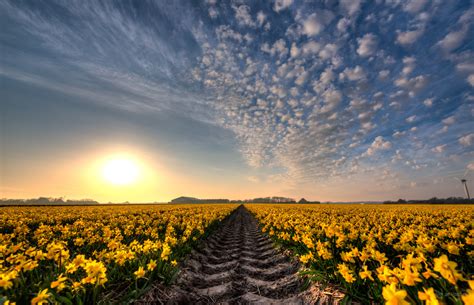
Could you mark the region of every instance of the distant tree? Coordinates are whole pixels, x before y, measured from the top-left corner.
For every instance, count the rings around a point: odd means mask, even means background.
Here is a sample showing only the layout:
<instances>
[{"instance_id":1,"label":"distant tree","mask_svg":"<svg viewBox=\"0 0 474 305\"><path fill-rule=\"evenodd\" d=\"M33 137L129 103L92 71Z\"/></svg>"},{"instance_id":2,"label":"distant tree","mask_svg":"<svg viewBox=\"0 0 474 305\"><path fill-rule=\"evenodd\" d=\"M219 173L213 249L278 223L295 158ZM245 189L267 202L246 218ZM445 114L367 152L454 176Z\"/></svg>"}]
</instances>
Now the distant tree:
<instances>
[{"instance_id":1,"label":"distant tree","mask_svg":"<svg viewBox=\"0 0 474 305\"><path fill-rule=\"evenodd\" d=\"M305 198L301 198L298 202L298 203L305 204L303 203L308 203L308 202Z\"/></svg>"}]
</instances>

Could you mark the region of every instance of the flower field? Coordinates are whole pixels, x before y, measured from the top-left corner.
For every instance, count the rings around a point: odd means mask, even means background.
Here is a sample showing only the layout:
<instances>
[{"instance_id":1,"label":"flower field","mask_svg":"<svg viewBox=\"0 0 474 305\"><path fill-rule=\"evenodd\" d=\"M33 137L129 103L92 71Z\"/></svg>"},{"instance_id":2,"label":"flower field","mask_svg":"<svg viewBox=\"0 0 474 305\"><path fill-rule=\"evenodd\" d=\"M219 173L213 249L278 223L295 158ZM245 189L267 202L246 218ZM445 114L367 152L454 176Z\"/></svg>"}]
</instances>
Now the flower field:
<instances>
[{"instance_id":1,"label":"flower field","mask_svg":"<svg viewBox=\"0 0 474 305\"><path fill-rule=\"evenodd\" d=\"M171 281L177 270L177 261L189 252L196 240L206 234L209 228L214 226L236 208L236 205L202 205L136 206L82 206L60 207L4 207L0 209L0 304L10 304L14 302L21 304L45 304L50 303L81 304L123 302L137 297L155 280L167 283Z\"/></svg>"},{"instance_id":2,"label":"flower field","mask_svg":"<svg viewBox=\"0 0 474 305\"><path fill-rule=\"evenodd\" d=\"M62 303L66 304L125 303L138 298L155 282L169 284L175 279L179 264L196 244L197 240L210 234L238 205L165 205L38 207L4 207L0 209L0 304L43 304ZM302 274L315 281L334 285L344 291L348 300L366 304L474 304L474 206L346 205L244 204L260 223L263 232L267 234L278 244L296 254L302 265Z\"/></svg>"},{"instance_id":3,"label":"flower field","mask_svg":"<svg viewBox=\"0 0 474 305\"><path fill-rule=\"evenodd\" d=\"M314 280L336 284L344 289L350 299L363 303L410 304L474 304L474 206L347 205L264 205L252 204L246 206L257 218L261 223L264 231L280 244L293 250L305 267L304 273Z\"/></svg>"}]
</instances>

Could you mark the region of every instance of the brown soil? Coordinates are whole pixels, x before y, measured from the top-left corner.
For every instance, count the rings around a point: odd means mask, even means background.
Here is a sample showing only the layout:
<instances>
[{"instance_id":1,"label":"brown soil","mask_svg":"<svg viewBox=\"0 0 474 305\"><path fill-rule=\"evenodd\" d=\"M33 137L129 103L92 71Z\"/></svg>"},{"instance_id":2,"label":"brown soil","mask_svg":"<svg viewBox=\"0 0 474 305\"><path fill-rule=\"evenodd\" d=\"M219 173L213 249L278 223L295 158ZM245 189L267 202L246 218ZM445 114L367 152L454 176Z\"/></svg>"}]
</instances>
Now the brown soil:
<instances>
[{"instance_id":1,"label":"brown soil","mask_svg":"<svg viewBox=\"0 0 474 305\"><path fill-rule=\"evenodd\" d=\"M190 257L185 261L175 284L171 287L156 286L137 303L142 304L310 304L334 304L339 303L332 298L316 297L321 291L314 291L314 286L302 293L302 279L297 274L299 267L298 263L291 260L276 250L270 239L260 232L257 221L244 206L240 206L220 227L216 232L207 239L201 247L191 253Z\"/></svg>"}]
</instances>

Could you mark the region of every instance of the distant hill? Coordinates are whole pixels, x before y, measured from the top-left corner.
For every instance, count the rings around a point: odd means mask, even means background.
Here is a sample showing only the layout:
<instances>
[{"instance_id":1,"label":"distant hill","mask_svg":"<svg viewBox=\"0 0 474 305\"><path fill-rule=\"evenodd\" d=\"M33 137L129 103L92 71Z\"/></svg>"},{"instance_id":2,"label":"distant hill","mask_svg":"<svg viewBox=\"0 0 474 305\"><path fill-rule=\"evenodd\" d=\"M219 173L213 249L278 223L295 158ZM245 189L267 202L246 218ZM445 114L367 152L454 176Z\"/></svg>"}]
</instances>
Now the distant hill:
<instances>
[{"instance_id":1,"label":"distant hill","mask_svg":"<svg viewBox=\"0 0 474 305\"><path fill-rule=\"evenodd\" d=\"M0 199L0 205L6 206L27 205L97 205L100 203L92 199L70 200L65 200L64 198L42 197L31 199Z\"/></svg>"},{"instance_id":2,"label":"distant hill","mask_svg":"<svg viewBox=\"0 0 474 305\"><path fill-rule=\"evenodd\" d=\"M170 203L296 203L296 200L292 198L282 197L272 196L274 197L266 197L243 200L216 199L201 199L193 197L181 196L170 201ZM308 201L303 198L298 203L320 203L317 201Z\"/></svg>"},{"instance_id":3,"label":"distant hill","mask_svg":"<svg viewBox=\"0 0 474 305\"><path fill-rule=\"evenodd\" d=\"M170 201L170 203L228 203L231 201L228 199L200 199L193 197L191 197L181 196Z\"/></svg>"},{"instance_id":4,"label":"distant hill","mask_svg":"<svg viewBox=\"0 0 474 305\"><path fill-rule=\"evenodd\" d=\"M446 199L434 197L433 198L426 200L408 200L400 199L397 201L388 201L382 202L385 204L474 204L474 199L468 199L460 197L454 197L444 198Z\"/></svg>"}]
</instances>

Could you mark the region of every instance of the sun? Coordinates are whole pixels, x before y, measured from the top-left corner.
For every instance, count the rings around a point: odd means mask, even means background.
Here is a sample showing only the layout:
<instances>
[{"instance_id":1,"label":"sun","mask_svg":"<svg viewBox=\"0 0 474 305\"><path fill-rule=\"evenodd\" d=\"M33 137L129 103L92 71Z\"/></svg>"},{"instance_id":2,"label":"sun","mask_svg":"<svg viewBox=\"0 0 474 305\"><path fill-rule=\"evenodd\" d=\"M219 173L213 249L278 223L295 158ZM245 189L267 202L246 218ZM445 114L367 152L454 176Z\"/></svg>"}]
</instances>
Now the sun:
<instances>
[{"instance_id":1,"label":"sun","mask_svg":"<svg viewBox=\"0 0 474 305\"><path fill-rule=\"evenodd\" d=\"M140 172L137 164L133 160L125 158L113 158L106 161L102 169L102 175L105 180L110 183L114 185L128 185L136 182L139 177Z\"/></svg>"}]
</instances>

